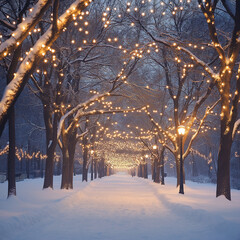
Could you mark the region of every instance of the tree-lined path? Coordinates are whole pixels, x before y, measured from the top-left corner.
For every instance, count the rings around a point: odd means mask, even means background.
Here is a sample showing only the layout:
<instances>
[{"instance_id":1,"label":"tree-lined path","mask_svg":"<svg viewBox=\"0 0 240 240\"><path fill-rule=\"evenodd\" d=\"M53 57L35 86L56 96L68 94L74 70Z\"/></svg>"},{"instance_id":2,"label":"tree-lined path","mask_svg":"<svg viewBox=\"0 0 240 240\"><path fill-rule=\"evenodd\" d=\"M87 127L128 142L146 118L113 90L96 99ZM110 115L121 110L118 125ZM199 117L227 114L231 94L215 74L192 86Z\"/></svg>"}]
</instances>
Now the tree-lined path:
<instances>
[{"instance_id":1,"label":"tree-lined path","mask_svg":"<svg viewBox=\"0 0 240 240\"><path fill-rule=\"evenodd\" d=\"M79 239L83 240L92 239L112 240L139 239L173 239L216 239L223 240L228 239L235 240L239 239L240 209L238 203L240 195L238 191L233 191L234 200L228 203L223 197L216 199L214 193L214 185L188 182L186 195L176 195L176 179L166 177L167 185L163 186L152 183L147 180L121 173L93 181L89 183L82 183L76 178L75 190L68 191L64 190L40 190L41 180L26 181L19 183L19 196L7 201L1 195L0 202L0 219L1 239L36 240L45 239L72 240ZM58 177L55 181L60 184Z\"/></svg>"},{"instance_id":2,"label":"tree-lined path","mask_svg":"<svg viewBox=\"0 0 240 240\"><path fill-rule=\"evenodd\" d=\"M0 240L134 240L177 240L240 240L240 43L240 0L136 0L132 1L112 0L0 0Z\"/></svg>"}]
</instances>

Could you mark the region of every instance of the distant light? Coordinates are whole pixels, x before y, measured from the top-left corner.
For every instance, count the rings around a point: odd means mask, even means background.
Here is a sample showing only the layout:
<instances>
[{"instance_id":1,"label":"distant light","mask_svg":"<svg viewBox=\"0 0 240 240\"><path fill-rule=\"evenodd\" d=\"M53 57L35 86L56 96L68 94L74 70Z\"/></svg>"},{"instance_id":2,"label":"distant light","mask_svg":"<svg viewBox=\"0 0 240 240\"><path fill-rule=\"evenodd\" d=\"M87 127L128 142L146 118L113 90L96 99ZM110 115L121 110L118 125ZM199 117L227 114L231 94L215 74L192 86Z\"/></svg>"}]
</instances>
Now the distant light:
<instances>
[{"instance_id":1,"label":"distant light","mask_svg":"<svg viewBox=\"0 0 240 240\"><path fill-rule=\"evenodd\" d=\"M178 127L178 134L182 136L185 135L185 126L181 125L179 126Z\"/></svg>"}]
</instances>

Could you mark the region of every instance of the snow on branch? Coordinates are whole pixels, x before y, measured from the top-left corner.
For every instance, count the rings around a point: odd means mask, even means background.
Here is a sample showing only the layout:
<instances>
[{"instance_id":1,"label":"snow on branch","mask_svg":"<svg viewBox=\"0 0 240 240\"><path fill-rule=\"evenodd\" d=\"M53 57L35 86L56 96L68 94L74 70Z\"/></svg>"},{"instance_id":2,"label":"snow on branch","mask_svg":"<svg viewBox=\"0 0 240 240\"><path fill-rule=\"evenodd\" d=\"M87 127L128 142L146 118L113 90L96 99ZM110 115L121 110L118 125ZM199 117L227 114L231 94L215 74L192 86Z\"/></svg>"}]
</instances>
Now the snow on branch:
<instances>
[{"instance_id":1,"label":"snow on branch","mask_svg":"<svg viewBox=\"0 0 240 240\"><path fill-rule=\"evenodd\" d=\"M95 115L105 114L120 113L126 113L136 111L141 109L142 110L146 108L144 107L140 108L136 108L128 109L130 108L125 109L121 109L109 110L96 109L88 111L83 111L85 110L81 109L78 110L76 115L75 115L73 120L67 129L66 132L70 132L74 126L79 120L81 117ZM60 138L61 132L63 130L64 122L68 116L72 115L70 114L69 113L71 112L69 112L63 116L62 116L60 120L57 134L57 138ZM89 106L89 102L90 102L89 100L88 104Z\"/></svg>"},{"instance_id":2,"label":"snow on branch","mask_svg":"<svg viewBox=\"0 0 240 240\"><path fill-rule=\"evenodd\" d=\"M218 78L218 76L209 65L196 56L193 52L182 46L180 46L175 42L179 42L177 40L172 37L171 36L171 40L163 38L156 37L152 34L145 28L141 22L140 23L140 24L144 31L151 37L153 41L160 43L170 48L174 48L176 50L185 52L190 58L192 60L199 65L203 67L208 74L212 77L216 79Z\"/></svg>"},{"instance_id":3,"label":"snow on branch","mask_svg":"<svg viewBox=\"0 0 240 240\"><path fill-rule=\"evenodd\" d=\"M116 94L113 94L114 90L115 90L121 86L124 82L125 81L121 81L117 84L118 80L125 80L130 76L138 61L138 58L137 60L135 59L132 65L127 64L124 70L123 70L111 81L112 85L112 87L107 91L101 94L97 94L92 97L84 102L79 104L67 113L62 116L60 120L58 130L57 137L59 138L63 129L64 123L66 119L70 116L73 116L75 113L74 119L71 123L66 131L70 131L78 121L80 117L88 115L92 115L91 113L85 114L84 110L85 110L93 103L108 96L116 96ZM92 114L100 114L104 112L97 112L101 110L92 110L95 112ZM122 76L125 71L126 69L127 71L126 75ZM131 61L129 60L128 64ZM129 108L128 111L130 111Z\"/></svg>"},{"instance_id":4,"label":"snow on branch","mask_svg":"<svg viewBox=\"0 0 240 240\"><path fill-rule=\"evenodd\" d=\"M238 119L234 124L232 135L232 138L233 140L238 129L239 127L240 129L240 119Z\"/></svg>"},{"instance_id":5,"label":"snow on branch","mask_svg":"<svg viewBox=\"0 0 240 240\"><path fill-rule=\"evenodd\" d=\"M157 128L158 132L162 134L167 136L173 144L174 144L176 140L175 136L170 133L169 132L164 130L154 119L148 109L147 110L147 114L149 118L153 125ZM164 141L160 142L165 147L171 152L175 155L176 149L171 148L170 146L165 143L167 142L162 142Z\"/></svg>"},{"instance_id":6,"label":"snow on branch","mask_svg":"<svg viewBox=\"0 0 240 240\"><path fill-rule=\"evenodd\" d=\"M141 109L139 108L134 108L130 109L128 108L126 109L110 110L102 110L100 109L88 111L89 112L84 112L82 111L79 117L94 115L99 114L104 114L119 113L126 113L135 111Z\"/></svg>"},{"instance_id":7,"label":"snow on branch","mask_svg":"<svg viewBox=\"0 0 240 240\"><path fill-rule=\"evenodd\" d=\"M184 47L177 46L178 51L179 50L182 50L184 52L194 61L198 64L203 67L208 74L215 79L219 78L218 77L218 76L212 69L209 65L200 59L194 54L191 51Z\"/></svg>"},{"instance_id":8,"label":"snow on branch","mask_svg":"<svg viewBox=\"0 0 240 240\"><path fill-rule=\"evenodd\" d=\"M76 0L59 18L57 22L57 27L58 31L53 34L52 27L51 25L46 32L41 36L32 48L32 49L21 64L18 70L15 74L13 80L9 83L5 89L2 99L0 103L0 125L4 120L4 116L5 118L9 109L14 103L24 86L27 81L31 75L38 62L46 53L50 48L52 44L59 36L62 31L68 24L71 20L73 15L77 15L81 11L86 8L91 0L87 1L81 0Z\"/></svg>"},{"instance_id":9,"label":"snow on branch","mask_svg":"<svg viewBox=\"0 0 240 240\"><path fill-rule=\"evenodd\" d=\"M206 118L210 112L211 111L215 108L220 101L220 99L216 101L212 106L208 106L206 109L205 113L202 119L201 120L197 130L190 140L190 141L186 150L184 154L183 155L183 159L185 159L188 155L191 150L191 147L193 142L196 138L199 133L204 122Z\"/></svg>"},{"instance_id":10,"label":"snow on branch","mask_svg":"<svg viewBox=\"0 0 240 240\"><path fill-rule=\"evenodd\" d=\"M23 41L33 29L39 21L50 5L52 1L50 0L39 0L34 7L32 12L31 13L23 22L18 25L15 31L13 31L11 37L5 41L0 45L0 60L7 56L9 52L10 52L17 48L19 44L21 44Z\"/></svg>"},{"instance_id":11,"label":"snow on branch","mask_svg":"<svg viewBox=\"0 0 240 240\"><path fill-rule=\"evenodd\" d=\"M81 114L82 108L83 108L90 105L92 103L106 96L110 96L110 93L108 92L104 92L106 93L98 94L97 94L86 101L82 103L79 104L71 110L61 117L60 122L59 120L58 135L57 133L58 139L61 134L62 129L65 121L68 117L74 115L76 113L77 113L75 117L76 119L77 115L79 115Z\"/></svg>"},{"instance_id":12,"label":"snow on branch","mask_svg":"<svg viewBox=\"0 0 240 240\"><path fill-rule=\"evenodd\" d=\"M87 133L88 135L89 130L87 128L87 130L80 134L77 134L76 138L79 139L80 139L86 135Z\"/></svg>"}]
</instances>

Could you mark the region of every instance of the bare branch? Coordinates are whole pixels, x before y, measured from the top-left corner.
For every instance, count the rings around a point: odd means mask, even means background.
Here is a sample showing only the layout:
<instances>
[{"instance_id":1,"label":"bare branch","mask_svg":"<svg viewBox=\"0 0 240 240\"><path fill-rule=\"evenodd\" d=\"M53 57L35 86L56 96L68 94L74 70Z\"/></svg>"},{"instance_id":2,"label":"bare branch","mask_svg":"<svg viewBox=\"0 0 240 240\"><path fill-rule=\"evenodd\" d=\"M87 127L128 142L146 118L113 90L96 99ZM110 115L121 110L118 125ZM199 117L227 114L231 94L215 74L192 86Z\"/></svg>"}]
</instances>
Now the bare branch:
<instances>
[{"instance_id":1,"label":"bare branch","mask_svg":"<svg viewBox=\"0 0 240 240\"><path fill-rule=\"evenodd\" d=\"M204 122L204 121L208 115L210 111L214 109L220 101L222 99L218 99L210 108L209 105L206 109L205 113L202 119L201 120L197 130L193 136L192 137L184 154L183 155L183 159L185 159L189 153L190 152L193 141L194 141L199 133Z\"/></svg>"},{"instance_id":2,"label":"bare branch","mask_svg":"<svg viewBox=\"0 0 240 240\"><path fill-rule=\"evenodd\" d=\"M7 56L9 52L11 52L15 49L16 49L18 45L22 43L23 41L33 29L40 20L43 15L51 4L51 0L39 0L35 6L34 5L34 9L32 12L29 17L26 18L26 20L19 24L14 32L13 32L11 37L5 41L0 45L0 60Z\"/></svg>"}]
</instances>

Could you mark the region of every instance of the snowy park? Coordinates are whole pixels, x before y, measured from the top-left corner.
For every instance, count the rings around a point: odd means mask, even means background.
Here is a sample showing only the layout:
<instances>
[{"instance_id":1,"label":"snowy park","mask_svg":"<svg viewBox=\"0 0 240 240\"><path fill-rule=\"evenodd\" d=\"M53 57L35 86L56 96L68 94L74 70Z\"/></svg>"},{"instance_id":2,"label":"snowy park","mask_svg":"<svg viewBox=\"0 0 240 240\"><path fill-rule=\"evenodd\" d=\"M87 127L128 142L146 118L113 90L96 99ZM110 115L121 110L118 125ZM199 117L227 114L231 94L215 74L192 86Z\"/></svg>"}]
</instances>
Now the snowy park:
<instances>
[{"instance_id":1,"label":"snowy park","mask_svg":"<svg viewBox=\"0 0 240 240\"><path fill-rule=\"evenodd\" d=\"M9 200L5 199L3 192L7 191L7 184L0 184L0 218L1 240L40 240L44 239L55 240L77 239L88 240L92 239L107 240L118 240L137 239L141 240L164 239L173 240L177 239L186 240L211 240L215 239L222 240L240 240L240 207L239 203L240 197L240 192L235 189L232 193L232 202L227 201L224 197L215 198L214 184L200 184L187 181L185 195L176 195L176 178L166 178L166 186L154 184L150 180L134 177L124 173L119 173L114 175L93 181L89 183L81 182L80 175L74 178L75 183L74 190L59 190L60 184L60 177L55 178L54 190L41 190L42 179L28 180L18 183L18 196Z\"/></svg>"},{"instance_id":2,"label":"snowy park","mask_svg":"<svg viewBox=\"0 0 240 240\"><path fill-rule=\"evenodd\" d=\"M66 0L0 0L0 240L72 240L76 239L87 240L157 240L240 240L240 0Z\"/></svg>"}]
</instances>

